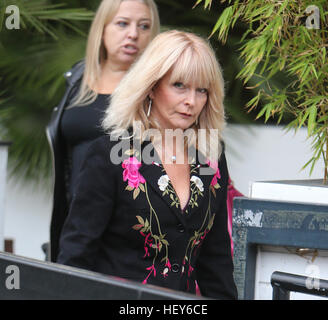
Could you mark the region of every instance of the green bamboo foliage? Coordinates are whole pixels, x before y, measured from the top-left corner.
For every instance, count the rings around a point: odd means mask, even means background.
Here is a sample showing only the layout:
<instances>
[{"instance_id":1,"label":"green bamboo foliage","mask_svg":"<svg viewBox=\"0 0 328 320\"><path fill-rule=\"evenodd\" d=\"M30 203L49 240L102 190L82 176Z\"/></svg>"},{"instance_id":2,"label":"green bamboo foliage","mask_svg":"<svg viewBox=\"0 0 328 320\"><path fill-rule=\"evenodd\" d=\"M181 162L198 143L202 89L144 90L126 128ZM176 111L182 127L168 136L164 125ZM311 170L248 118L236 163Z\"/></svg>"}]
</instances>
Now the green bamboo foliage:
<instances>
[{"instance_id":1,"label":"green bamboo foliage","mask_svg":"<svg viewBox=\"0 0 328 320\"><path fill-rule=\"evenodd\" d=\"M225 43L237 20L243 21L248 27L240 41L240 58L245 63L237 77L242 79L244 83L252 83L252 89L257 88L257 94L248 102L247 107L250 111L257 108L260 101L263 102L256 118L264 117L266 122L269 118L273 118L279 123L288 114L291 120L286 125L287 129L298 129L303 126L307 127L308 135L312 140L313 155L303 167L311 166L310 174L321 156L324 161L324 182L327 183L328 173L328 65L327 61L328 39L328 0L286 0L282 1L270 0L221 0L226 6L213 28L211 36L216 35L221 42ZM272 86L272 80L280 74L285 74L290 80L283 89ZM205 9L213 8L216 1L208 0L197 0L196 5L203 5ZM310 28L306 21L314 21L316 12L318 12L319 28ZM317 7L308 12L310 4Z\"/></svg>"}]
</instances>

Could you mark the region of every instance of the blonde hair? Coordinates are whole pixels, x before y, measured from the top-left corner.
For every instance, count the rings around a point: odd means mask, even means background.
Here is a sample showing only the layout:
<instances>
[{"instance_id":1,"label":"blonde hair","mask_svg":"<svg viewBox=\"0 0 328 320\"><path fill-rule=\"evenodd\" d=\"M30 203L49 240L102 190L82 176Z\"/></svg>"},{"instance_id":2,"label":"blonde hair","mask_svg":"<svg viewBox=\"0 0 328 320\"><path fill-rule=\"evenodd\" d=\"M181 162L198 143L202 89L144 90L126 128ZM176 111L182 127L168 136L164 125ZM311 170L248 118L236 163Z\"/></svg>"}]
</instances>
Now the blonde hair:
<instances>
[{"instance_id":1,"label":"blonde hair","mask_svg":"<svg viewBox=\"0 0 328 320\"><path fill-rule=\"evenodd\" d=\"M130 69L113 93L110 106L107 110L102 124L105 131L117 137L123 136L127 129L132 127L134 136L138 132L142 141L146 139L144 132L151 128L161 129L151 115L147 117L150 90L171 70L171 82L180 81L185 83L191 82L197 86L208 90L208 97L207 102L199 116L198 123L194 123L192 127L193 137L187 140L210 159L217 160L221 153L221 144L222 134L225 124L224 107L223 103L224 95L224 82L221 70L214 53L208 42L194 34L175 30L171 30L160 34L151 42L137 62ZM206 129L206 141L200 141L197 133L197 129ZM141 131L137 132L136 127L137 120L142 124L137 126ZM218 136L213 140L213 133Z\"/></svg>"},{"instance_id":2,"label":"blonde hair","mask_svg":"<svg viewBox=\"0 0 328 320\"><path fill-rule=\"evenodd\" d=\"M87 104L92 102L96 99L97 95L90 87L94 85L99 78L101 71L101 64L106 57L106 50L103 43L103 31L106 25L111 22L118 11L121 3L129 0L102 0L98 8L90 28L86 50L85 63L85 67L80 88L76 97L75 97L71 106ZM160 27L159 15L156 4L153 0L135 0L143 3L150 9L151 17L151 35L150 39L152 39L159 33Z\"/></svg>"}]
</instances>

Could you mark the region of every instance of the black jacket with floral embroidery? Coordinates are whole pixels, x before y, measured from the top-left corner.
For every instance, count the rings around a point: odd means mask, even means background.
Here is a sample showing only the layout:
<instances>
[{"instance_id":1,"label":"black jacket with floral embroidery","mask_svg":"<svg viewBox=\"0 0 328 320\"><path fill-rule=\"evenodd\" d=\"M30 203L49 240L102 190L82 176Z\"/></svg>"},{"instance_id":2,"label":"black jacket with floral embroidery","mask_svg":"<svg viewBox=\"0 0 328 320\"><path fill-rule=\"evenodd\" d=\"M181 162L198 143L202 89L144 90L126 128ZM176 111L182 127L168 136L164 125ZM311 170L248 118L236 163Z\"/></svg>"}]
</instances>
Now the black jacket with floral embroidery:
<instances>
[{"instance_id":1,"label":"black jacket with floral embroidery","mask_svg":"<svg viewBox=\"0 0 328 320\"><path fill-rule=\"evenodd\" d=\"M138 151L129 145L123 148L121 162L116 164L112 157L118 145L118 141L110 141L110 136L103 136L92 143L80 172L77 192L73 197L72 205L61 235L58 263L69 265L145 283L151 284L191 293L195 293L195 280L203 296L221 299L237 299L237 292L233 277L233 267L229 235L227 229L227 214L226 203L228 175L225 157L223 153L217 169L213 169L197 155L190 167L190 198L187 207L181 210L178 198L160 161L145 162L141 155L150 142L144 142ZM205 176L200 170L207 170Z\"/></svg>"}]
</instances>

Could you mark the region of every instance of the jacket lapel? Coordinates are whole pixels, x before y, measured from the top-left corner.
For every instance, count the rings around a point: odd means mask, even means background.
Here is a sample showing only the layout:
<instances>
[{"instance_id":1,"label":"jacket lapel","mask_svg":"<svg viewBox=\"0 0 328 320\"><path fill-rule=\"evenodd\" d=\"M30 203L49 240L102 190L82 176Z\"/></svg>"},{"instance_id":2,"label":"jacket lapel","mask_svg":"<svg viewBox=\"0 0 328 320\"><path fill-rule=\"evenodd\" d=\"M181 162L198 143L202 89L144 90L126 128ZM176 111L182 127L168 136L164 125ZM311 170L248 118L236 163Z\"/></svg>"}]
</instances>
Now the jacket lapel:
<instances>
[{"instance_id":1,"label":"jacket lapel","mask_svg":"<svg viewBox=\"0 0 328 320\"><path fill-rule=\"evenodd\" d=\"M210 188L211 182L215 173L215 170L211 168L208 164L204 155L198 151L192 146L189 150L189 154L195 155L190 161L190 197L188 205L185 211L187 216L192 216L195 211L202 210L206 210L208 206L204 202L205 199L208 199L208 193L210 192Z\"/></svg>"},{"instance_id":2,"label":"jacket lapel","mask_svg":"<svg viewBox=\"0 0 328 320\"><path fill-rule=\"evenodd\" d=\"M204 205L203 202L206 197L208 200L208 195L210 187L215 171L207 164L204 156L193 148L189 148L189 154L192 155L189 160L190 162L190 197L187 205L183 212L177 195L156 151L149 140L142 143L141 150L140 150L143 156L141 162L140 173L152 188L154 192L158 193L159 195L181 222L184 223L184 216L191 216L196 211L202 209ZM144 157L145 154L150 154L151 158Z\"/></svg>"}]
</instances>

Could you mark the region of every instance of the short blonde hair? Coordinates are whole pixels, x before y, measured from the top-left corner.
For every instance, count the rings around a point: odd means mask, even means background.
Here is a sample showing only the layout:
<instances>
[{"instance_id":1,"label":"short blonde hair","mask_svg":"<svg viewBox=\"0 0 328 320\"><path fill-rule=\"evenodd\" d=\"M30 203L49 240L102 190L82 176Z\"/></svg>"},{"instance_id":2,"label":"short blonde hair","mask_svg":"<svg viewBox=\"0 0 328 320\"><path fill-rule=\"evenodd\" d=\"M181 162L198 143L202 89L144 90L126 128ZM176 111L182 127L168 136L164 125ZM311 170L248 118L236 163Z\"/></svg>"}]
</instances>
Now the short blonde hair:
<instances>
[{"instance_id":1,"label":"short blonde hair","mask_svg":"<svg viewBox=\"0 0 328 320\"><path fill-rule=\"evenodd\" d=\"M94 85L99 77L101 72L101 64L106 57L106 50L103 43L103 31L106 25L111 22L118 11L121 3L124 1L132 1L130 0L102 0L98 8L90 28L86 49L85 64L85 68L79 92L74 100L73 105L92 103L98 95L89 87ZM150 9L151 17L151 35L150 39L152 39L160 32L160 22L157 7L154 0L133 0L135 1L139 1L143 3Z\"/></svg>"},{"instance_id":2,"label":"short blonde hair","mask_svg":"<svg viewBox=\"0 0 328 320\"><path fill-rule=\"evenodd\" d=\"M154 118L146 116L149 100L149 94L154 86L171 70L171 81L191 82L200 87L208 89L208 97L207 102L199 117L198 123L193 123L194 138L190 140L199 150L203 150L205 155L209 156L208 149L218 159L221 153L221 144L217 141L222 139L222 133L225 125L224 102L224 82L221 70L214 53L208 42L194 34L175 30L171 30L160 34L151 42L137 62L128 72L113 93L110 106L107 110L102 124L105 131L117 137L122 136L128 128L133 127L133 134L136 134L136 120L141 122L140 140L145 140L144 131L151 128L160 129ZM197 139L197 129L206 129L206 146ZM218 138L216 142L210 143L210 135L217 131Z\"/></svg>"}]
</instances>

